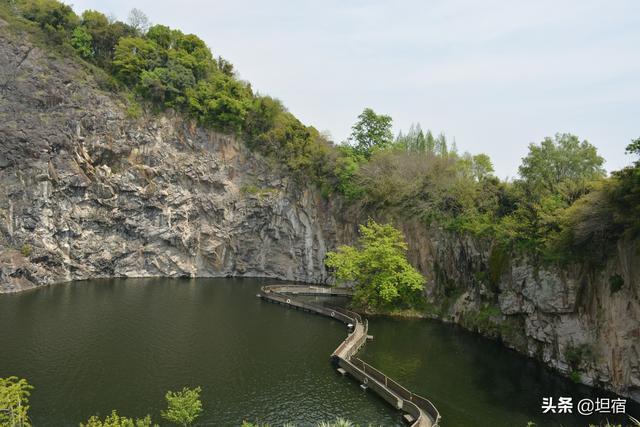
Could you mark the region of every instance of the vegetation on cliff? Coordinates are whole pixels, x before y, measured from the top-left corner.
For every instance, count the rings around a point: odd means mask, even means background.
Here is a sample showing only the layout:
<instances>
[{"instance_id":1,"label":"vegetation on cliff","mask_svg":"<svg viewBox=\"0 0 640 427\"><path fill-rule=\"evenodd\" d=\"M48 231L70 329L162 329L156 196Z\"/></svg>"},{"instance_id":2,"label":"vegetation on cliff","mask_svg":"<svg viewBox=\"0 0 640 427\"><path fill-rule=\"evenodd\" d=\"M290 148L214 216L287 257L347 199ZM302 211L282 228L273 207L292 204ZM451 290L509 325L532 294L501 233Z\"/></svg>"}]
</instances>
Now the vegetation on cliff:
<instances>
[{"instance_id":1,"label":"vegetation on cliff","mask_svg":"<svg viewBox=\"0 0 640 427\"><path fill-rule=\"evenodd\" d=\"M455 142L415 126L394 138L391 132L392 118L366 108L358 118L348 143L335 145L313 127L304 125L275 98L255 93L248 82L238 79L231 62L213 54L200 38L162 25L149 26L142 14L136 10L127 23L110 19L100 12L89 10L79 16L68 6L55 0L10 0L0 7L2 16L34 34L45 43L82 61L93 70L104 88L126 94L131 100L131 115L137 115L137 104L142 103L148 111L173 109L203 126L238 135L253 149L284 165L296 179L317 185L325 196L333 195L363 206L371 213L382 212L419 218L426 224L487 239L506 252L523 251L542 261L563 263L588 260L596 264L602 262L614 242L623 237L637 238L640 224L637 208L640 191L638 163L606 178L603 163L594 146L569 134L558 134L531 146L519 169L519 178L510 182L495 178L490 158L484 154L459 153ZM639 154L637 139L629 147L629 152Z\"/></svg>"}]
</instances>

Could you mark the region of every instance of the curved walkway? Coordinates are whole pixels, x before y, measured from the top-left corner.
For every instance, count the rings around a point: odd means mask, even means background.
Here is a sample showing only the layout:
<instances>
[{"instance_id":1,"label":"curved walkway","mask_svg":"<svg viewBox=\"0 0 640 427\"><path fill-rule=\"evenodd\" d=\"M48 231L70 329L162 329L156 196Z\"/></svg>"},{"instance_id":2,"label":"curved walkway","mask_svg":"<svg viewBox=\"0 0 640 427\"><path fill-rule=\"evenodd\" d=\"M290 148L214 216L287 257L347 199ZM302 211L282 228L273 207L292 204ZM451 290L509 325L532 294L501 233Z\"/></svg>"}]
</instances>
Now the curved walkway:
<instances>
[{"instance_id":1,"label":"curved walkway","mask_svg":"<svg viewBox=\"0 0 640 427\"><path fill-rule=\"evenodd\" d=\"M392 379L355 356L358 351L365 343L368 338L368 321L355 312L335 307L326 307L297 300L294 296L301 295L351 296L352 292L348 289L322 286L298 285L270 285L262 287L258 296L267 301L283 304L295 308L327 316L345 323L349 328L349 334L333 353L330 358L340 373L349 375L359 381L363 387L371 389L391 405L405 413L404 417L412 427L438 427L441 417L434 405L427 399L411 392Z\"/></svg>"}]
</instances>

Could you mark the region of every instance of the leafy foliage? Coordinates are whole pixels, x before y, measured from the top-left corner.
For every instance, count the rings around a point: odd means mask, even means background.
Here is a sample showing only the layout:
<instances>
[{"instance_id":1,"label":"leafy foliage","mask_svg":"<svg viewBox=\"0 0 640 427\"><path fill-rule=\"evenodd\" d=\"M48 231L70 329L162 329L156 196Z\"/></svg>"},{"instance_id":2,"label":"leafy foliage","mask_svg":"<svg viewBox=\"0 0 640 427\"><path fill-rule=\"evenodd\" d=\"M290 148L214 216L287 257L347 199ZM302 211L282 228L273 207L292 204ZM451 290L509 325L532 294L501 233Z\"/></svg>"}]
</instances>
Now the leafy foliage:
<instances>
[{"instance_id":1,"label":"leafy foliage","mask_svg":"<svg viewBox=\"0 0 640 427\"><path fill-rule=\"evenodd\" d=\"M340 246L335 253L330 251L327 255L326 266L335 269L336 277L342 282L354 282L356 286L354 301L362 306L377 307L393 304L398 304L410 306L416 303L426 279L408 263L406 256L407 246L401 232L389 224L379 224L369 219L368 224L360 226L359 248L348 246Z\"/></svg>"},{"instance_id":2,"label":"leafy foliage","mask_svg":"<svg viewBox=\"0 0 640 427\"><path fill-rule=\"evenodd\" d=\"M388 147L393 141L393 135L391 131L392 121L391 117L386 115L378 115L370 108L365 108L363 112L358 116L358 120L352 127L352 132L350 137L350 141L355 144L355 148L358 153L369 158L374 151Z\"/></svg>"},{"instance_id":3,"label":"leafy foliage","mask_svg":"<svg viewBox=\"0 0 640 427\"><path fill-rule=\"evenodd\" d=\"M8 427L27 427L31 426L28 415L30 391L34 388L24 379L20 379L14 376L6 378L0 378L0 425Z\"/></svg>"},{"instance_id":4,"label":"leafy foliage","mask_svg":"<svg viewBox=\"0 0 640 427\"><path fill-rule=\"evenodd\" d=\"M165 396L168 406L167 410L161 411L161 416L165 419L176 424L183 426L190 426L202 412L202 405L200 398L201 388L199 387L192 389L185 387L180 391L173 392L169 390Z\"/></svg>"},{"instance_id":5,"label":"leafy foliage","mask_svg":"<svg viewBox=\"0 0 640 427\"><path fill-rule=\"evenodd\" d=\"M76 50L81 57L85 59L89 59L93 57L93 40L92 36L84 26L78 26L73 30L71 38L71 43L72 47Z\"/></svg>"},{"instance_id":6,"label":"leafy foliage","mask_svg":"<svg viewBox=\"0 0 640 427\"><path fill-rule=\"evenodd\" d=\"M557 134L554 139L546 138L538 145L530 143L528 155L523 160L519 170L522 179L520 183L533 199L539 199L546 196L558 196L568 203L573 202L588 191L588 185L591 181L605 177L605 172L602 166L604 159L598 155L595 147L586 141L580 142L576 136L568 134Z\"/></svg>"},{"instance_id":7,"label":"leafy foliage","mask_svg":"<svg viewBox=\"0 0 640 427\"><path fill-rule=\"evenodd\" d=\"M158 424L153 424L150 416L148 415L141 419L134 419L118 415L116 410L113 410L110 415L106 416L103 420L96 415L90 417L86 423L80 423L80 427L152 427L158 427Z\"/></svg>"},{"instance_id":8,"label":"leafy foliage","mask_svg":"<svg viewBox=\"0 0 640 427\"><path fill-rule=\"evenodd\" d=\"M68 39L68 35L78 24L78 17L73 11L71 7L55 0L25 0L20 6L23 14L27 19L37 22L40 27L54 43L63 43Z\"/></svg>"},{"instance_id":9,"label":"leafy foliage","mask_svg":"<svg viewBox=\"0 0 640 427\"><path fill-rule=\"evenodd\" d=\"M596 183L590 192L579 199L564 211L561 220L561 233L558 242L560 250L573 253L596 262L604 260L611 247L621 238L636 239L640 236L640 148L639 139L633 141L627 148L627 152L639 156L632 166L614 172L610 178Z\"/></svg>"}]
</instances>

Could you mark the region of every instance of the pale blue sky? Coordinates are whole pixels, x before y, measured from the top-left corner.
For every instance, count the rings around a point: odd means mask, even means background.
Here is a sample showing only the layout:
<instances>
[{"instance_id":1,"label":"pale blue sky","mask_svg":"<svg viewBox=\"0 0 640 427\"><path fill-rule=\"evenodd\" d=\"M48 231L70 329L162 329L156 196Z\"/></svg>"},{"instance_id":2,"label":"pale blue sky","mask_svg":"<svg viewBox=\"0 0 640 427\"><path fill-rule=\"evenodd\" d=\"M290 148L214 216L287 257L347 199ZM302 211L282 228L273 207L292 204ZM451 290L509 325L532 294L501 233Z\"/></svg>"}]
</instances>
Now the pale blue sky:
<instances>
[{"instance_id":1,"label":"pale blue sky","mask_svg":"<svg viewBox=\"0 0 640 427\"><path fill-rule=\"evenodd\" d=\"M257 91L280 98L291 111L306 123L330 132L336 142L346 139L357 116L365 106L392 116L396 133L414 122L455 139L460 151L485 152L492 157L499 177L513 177L529 143L558 132L572 132L594 144L607 161L606 168L612 171L632 162L632 157L624 155L624 147L634 138L640 137L640 1L544 0L531 1L457 0L418 1L282 0L263 1L149 0L73 0L75 10L96 9L124 20L132 6L143 10L153 23L162 23L201 36L215 53L233 62L241 77L249 81Z\"/></svg>"}]
</instances>

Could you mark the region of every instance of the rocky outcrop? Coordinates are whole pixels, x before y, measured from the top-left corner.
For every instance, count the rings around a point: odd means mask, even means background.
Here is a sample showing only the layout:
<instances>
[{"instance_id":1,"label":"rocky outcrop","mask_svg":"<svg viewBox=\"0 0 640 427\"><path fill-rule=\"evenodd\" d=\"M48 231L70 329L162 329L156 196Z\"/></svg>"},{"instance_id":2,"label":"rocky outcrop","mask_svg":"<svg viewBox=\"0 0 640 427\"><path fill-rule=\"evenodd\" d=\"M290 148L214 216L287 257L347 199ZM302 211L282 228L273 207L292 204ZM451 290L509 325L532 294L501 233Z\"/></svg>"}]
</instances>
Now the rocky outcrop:
<instances>
[{"instance_id":1,"label":"rocky outcrop","mask_svg":"<svg viewBox=\"0 0 640 427\"><path fill-rule=\"evenodd\" d=\"M411 262L425 274L431 315L503 340L508 345L586 383L598 385L640 400L640 258L637 242L621 242L604 267L596 270L582 265L564 269L542 266L521 255L507 254L485 242L428 227L401 214L379 213L323 199L315 189L297 183L274 163L250 151L237 138L204 130L173 114L135 117L125 101L99 88L107 78L97 71L34 45L0 21L0 292L14 292L57 282L101 277L184 276L259 276L320 283L328 281L324 265L325 251L356 239L356 224L370 216L395 222L409 239Z\"/></svg>"},{"instance_id":2,"label":"rocky outcrop","mask_svg":"<svg viewBox=\"0 0 640 427\"><path fill-rule=\"evenodd\" d=\"M501 341L507 346L537 359L559 372L585 384L607 389L640 401L640 241L620 241L603 266L580 264L562 268L534 261L525 255L509 253L484 241L449 233L437 228L426 227L418 221L406 218L402 213L373 212L351 209L351 222L363 222L371 215L377 220L393 222L402 229L408 241L410 261L427 277L426 293L430 303L429 316L455 323ZM338 241L353 241L355 234L351 226L338 227Z\"/></svg>"},{"instance_id":3,"label":"rocky outcrop","mask_svg":"<svg viewBox=\"0 0 640 427\"><path fill-rule=\"evenodd\" d=\"M0 80L2 91L0 106L0 260L0 290L7 293L56 282L108 276L218 276L239 275L274 277L322 283L326 278L323 262L327 240L316 207L321 205L314 192L298 188L279 168L253 153L233 137L206 131L175 116L127 118L126 107L120 99L99 89L94 76L74 62L45 51L2 29L0 45Z\"/></svg>"},{"instance_id":4,"label":"rocky outcrop","mask_svg":"<svg viewBox=\"0 0 640 427\"><path fill-rule=\"evenodd\" d=\"M495 255L501 249L471 243L468 239L450 236L435 240L430 259L439 277L433 277L432 287L439 293L433 298L438 308L436 316L502 340L506 345L540 360L560 372L582 383L608 389L640 401L640 246L637 241L620 241L604 266L575 265L562 268L535 263L523 255L505 254Z\"/></svg>"}]
</instances>

